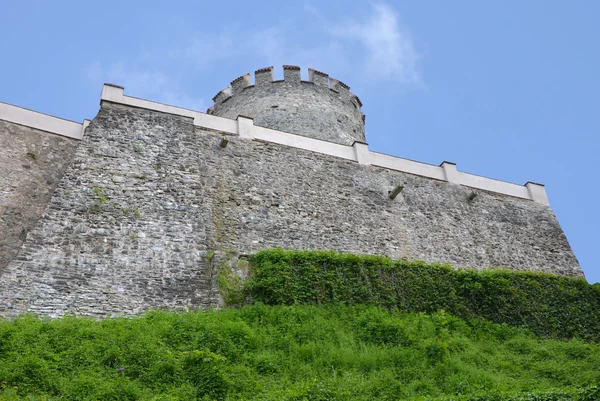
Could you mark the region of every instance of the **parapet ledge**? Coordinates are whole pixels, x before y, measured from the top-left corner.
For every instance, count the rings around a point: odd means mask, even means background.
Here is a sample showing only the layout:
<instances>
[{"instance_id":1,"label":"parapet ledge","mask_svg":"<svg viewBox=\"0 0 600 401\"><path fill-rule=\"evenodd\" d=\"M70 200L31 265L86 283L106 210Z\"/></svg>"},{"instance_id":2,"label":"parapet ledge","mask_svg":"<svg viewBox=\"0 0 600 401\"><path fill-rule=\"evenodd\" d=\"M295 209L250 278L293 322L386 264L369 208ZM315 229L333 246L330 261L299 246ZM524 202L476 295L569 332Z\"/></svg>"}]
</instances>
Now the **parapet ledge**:
<instances>
[{"instance_id":1,"label":"parapet ledge","mask_svg":"<svg viewBox=\"0 0 600 401\"><path fill-rule=\"evenodd\" d=\"M124 92L124 88L125 87L109 83L104 83L101 94L101 101L103 100L116 102L120 102L123 100Z\"/></svg>"},{"instance_id":2,"label":"parapet ledge","mask_svg":"<svg viewBox=\"0 0 600 401\"><path fill-rule=\"evenodd\" d=\"M330 77L329 75L315 69L308 68L308 82L312 83L317 86L328 88L343 98L353 103L358 109L362 108L363 104L361 100L354 94L350 92L350 87L341 81ZM280 81L274 81L274 66L257 69L254 73L254 86L261 87L277 82L283 82L292 85L298 85L302 83L301 76L301 67L293 65L283 65L283 73L284 79ZM245 74L232 81L228 87L218 92L213 98L214 105L207 110L207 113L211 114L215 107L226 101L231 97L236 95L251 86L250 74Z\"/></svg>"},{"instance_id":3,"label":"parapet ledge","mask_svg":"<svg viewBox=\"0 0 600 401\"><path fill-rule=\"evenodd\" d=\"M84 120L84 122L80 123L49 115L6 103L0 102L0 120L43 131L53 134L79 140L83 138L84 131L90 120Z\"/></svg>"},{"instance_id":4,"label":"parapet ledge","mask_svg":"<svg viewBox=\"0 0 600 401\"><path fill-rule=\"evenodd\" d=\"M549 201L545 189L545 185L529 181L525 185L528 191L529 197L536 202L549 206Z\"/></svg>"},{"instance_id":5,"label":"parapet ledge","mask_svg":"<svg viewBox=\"0 0 600 401\"><path fill-rule=\"evenodd\" d=\"M457 170L456 163L452 162L444 161L440 164L440 166L443 170L444 176L446 181L453 183L460 184L460 180L458 176L458 172Z\"/></svg>"},{"instance_id":6,"label":"parapet ledge","mask_svg":"<svg viewBox=\"0 0 600 401\"><path fill-rule=\"evenodd\" d=\"M320 153L353 161L363 165L369 165L435 179L466 187L471 191L480 190L531 200L537 203L549 206L548 199L543 185L529 181L525 185L521 185L467 173L458 170L455 162L444 161L438 166L371 151L365 142L356 141L350 146L284 132L254 125L253 118L241 115L235 120L211 115L123 95L123 88L116 85L106 85L102 89L102 99L126 105L193 118L196 126L222 133L226 135L233 134L245 139L269 142ZM256 72L271 78L273 69L269 67ZM6 119L4 109L8 106L13 108L17 107L0 103L0 119ZM235 83L244 85L248 80L249 73L235 80ZM221 91L217 96L231 96L229 87ZM81 133L88 123L86 119L83 125L71 122L67 122L78 126ZM325 77L325 74L312 70L312 77ZM286 68L290 71L299 71L295 68ZM473 202L472 206L476 208L477 202ZM30 113L41 114L26 110ZM56 117L45 116L52 119Z\"/></svg>"}]
</instances>

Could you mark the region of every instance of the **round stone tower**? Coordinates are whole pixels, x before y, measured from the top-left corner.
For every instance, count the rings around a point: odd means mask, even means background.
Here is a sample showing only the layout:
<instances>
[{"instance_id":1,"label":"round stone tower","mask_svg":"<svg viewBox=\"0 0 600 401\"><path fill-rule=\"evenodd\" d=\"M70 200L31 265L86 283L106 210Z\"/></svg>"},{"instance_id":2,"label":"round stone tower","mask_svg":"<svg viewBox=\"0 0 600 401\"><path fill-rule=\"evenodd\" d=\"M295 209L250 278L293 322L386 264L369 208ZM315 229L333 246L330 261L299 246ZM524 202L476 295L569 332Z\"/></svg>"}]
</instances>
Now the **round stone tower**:
<instances>
[{"instance_id":1,"label":"round stone tower","mask_svg":"<svg viewBox=\"0 0 600 401\"><path fill-rule=\"evenodd\" d=\"M365 117L361 110L362 104L358 97L350 92L347 85L317 70L309 69L309 81L301 81L300 67L283 65L284 80L273 81L273 66L255 71L255 84L250 86L250 74L243 75L231 82L231 86L219 92L213 99L214 105L208 109L208 113L217 116L235 119L240 115L254 119L255 125L346 145L351 145L356 141L365 142L364 123Z\"/></svg>"}]
</instances>

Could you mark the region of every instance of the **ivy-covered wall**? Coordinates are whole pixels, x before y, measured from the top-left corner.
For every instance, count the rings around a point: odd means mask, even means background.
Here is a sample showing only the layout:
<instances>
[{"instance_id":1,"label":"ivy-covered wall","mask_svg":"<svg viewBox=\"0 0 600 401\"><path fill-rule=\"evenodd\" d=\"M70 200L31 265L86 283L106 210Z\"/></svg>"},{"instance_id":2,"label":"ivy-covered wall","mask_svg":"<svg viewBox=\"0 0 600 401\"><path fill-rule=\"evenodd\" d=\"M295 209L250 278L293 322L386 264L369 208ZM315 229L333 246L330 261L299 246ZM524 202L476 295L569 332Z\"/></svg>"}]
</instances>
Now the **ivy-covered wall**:
<instances>
[{"instance_id":1,"label":"ivy-covered wall","mask_svg":"<svg viewBox=\"0 0 600 401\"><path fill-rule=\"evenodd\" d=\"M465 318L484 318L493 322L525 327L542 336L561 338L580 338L600 342L600 284L591 285L582 279L537 272L516 272L508 270L455 270L451 266L390 259L378 256L343 254L332 252L306 251L285 251L280 249L263 251L250 257L249 278L244 282L240 281L232 288L224 288L227 296L235 302L260 302L271 305L318 304L371 305L408 311L431 313L443 310L453 315ZM230 273L235 279L235 271ZM230 297L236 291L236 297Z\"/></svg>"}]
</instances>

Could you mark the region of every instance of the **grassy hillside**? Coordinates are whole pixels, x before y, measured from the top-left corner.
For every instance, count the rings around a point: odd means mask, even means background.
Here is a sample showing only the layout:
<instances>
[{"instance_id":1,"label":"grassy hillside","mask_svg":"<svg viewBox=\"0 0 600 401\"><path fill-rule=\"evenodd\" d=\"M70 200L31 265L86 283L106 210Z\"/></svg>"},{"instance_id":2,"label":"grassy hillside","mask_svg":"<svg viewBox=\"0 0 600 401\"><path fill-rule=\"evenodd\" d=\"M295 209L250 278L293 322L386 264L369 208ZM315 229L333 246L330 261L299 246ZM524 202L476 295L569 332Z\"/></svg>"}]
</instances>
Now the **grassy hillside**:
<instances>
[{"instance_id":1,"label":"grassy hillside","mask_svg":"<svg viewBox=\"0 0 600 401\"><path fill-rule=\"evenodd\" d=\"M226 302L240 308L217 311L180 313L154 312L131 319L120 318L97 321L72 317L50 321L26 316L13 321L0 321L0 400L225 400L340 401L345 400L600 401L600 286L587 284L584 280L545 274L507 271L457 271L447 266L327 252L267 250L250 257L250 264L219 261L219 283ZM249 277L242 280L235 272L248 269Z\"/></svg>"},{"instance_id":2,"label":"grassy hillside","mask_svg":"<svg viewBox=\"0 0 600 401\"><path fill-rule=\"evenodd\" d=\"M0 322L0 400L183 400L204 399L227 400L367 400L428 399L486 394L481 400L598 400L599 388L588 387L600 381L600 345L575 339L564 341L540 338L523 329L476 319L462 320L442 312L429 315L388 310L371 306L269 306L259 304L240 308L209 312L174 313L152 312L138 318L95 321L72 317L50 321L29 317Z\"/></svg>"}]
</instances>

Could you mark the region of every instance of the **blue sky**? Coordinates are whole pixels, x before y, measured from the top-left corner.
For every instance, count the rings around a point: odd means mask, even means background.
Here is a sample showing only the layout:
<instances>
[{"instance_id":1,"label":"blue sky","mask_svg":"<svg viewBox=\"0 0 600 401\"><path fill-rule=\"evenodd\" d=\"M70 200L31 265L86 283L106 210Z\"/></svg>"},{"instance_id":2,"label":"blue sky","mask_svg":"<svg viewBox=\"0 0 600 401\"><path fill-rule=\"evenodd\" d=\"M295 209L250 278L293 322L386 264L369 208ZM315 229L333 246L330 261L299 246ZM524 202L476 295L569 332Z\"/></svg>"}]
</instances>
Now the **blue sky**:
<instances>
[{"instance_id":1,"label":"blue sky","mask_svg":"<svg viewBox=\"0 0 600 401\"><path fill-rule=\"evenodd\" d=\"M301 65L305 77L307 67L317 68L348 84L363 102L367 119L366 131L370 149L432 164L446 160L456 162L459 170L522 184L528 181L545 183L550 202L590 282L600 282L600 266L594 253L600 236L599 181L600 121L600 23L600 1L559 1L392 1L384 2L335 0L277 1L168 2L100 1L32 1L4 2L0 27L0 101L78 121L96 115L102 82L122 84L129 95L205 111L214 95L236 77L273 64L280 77L282 64Z\"/></svg>"}]
</instances>

